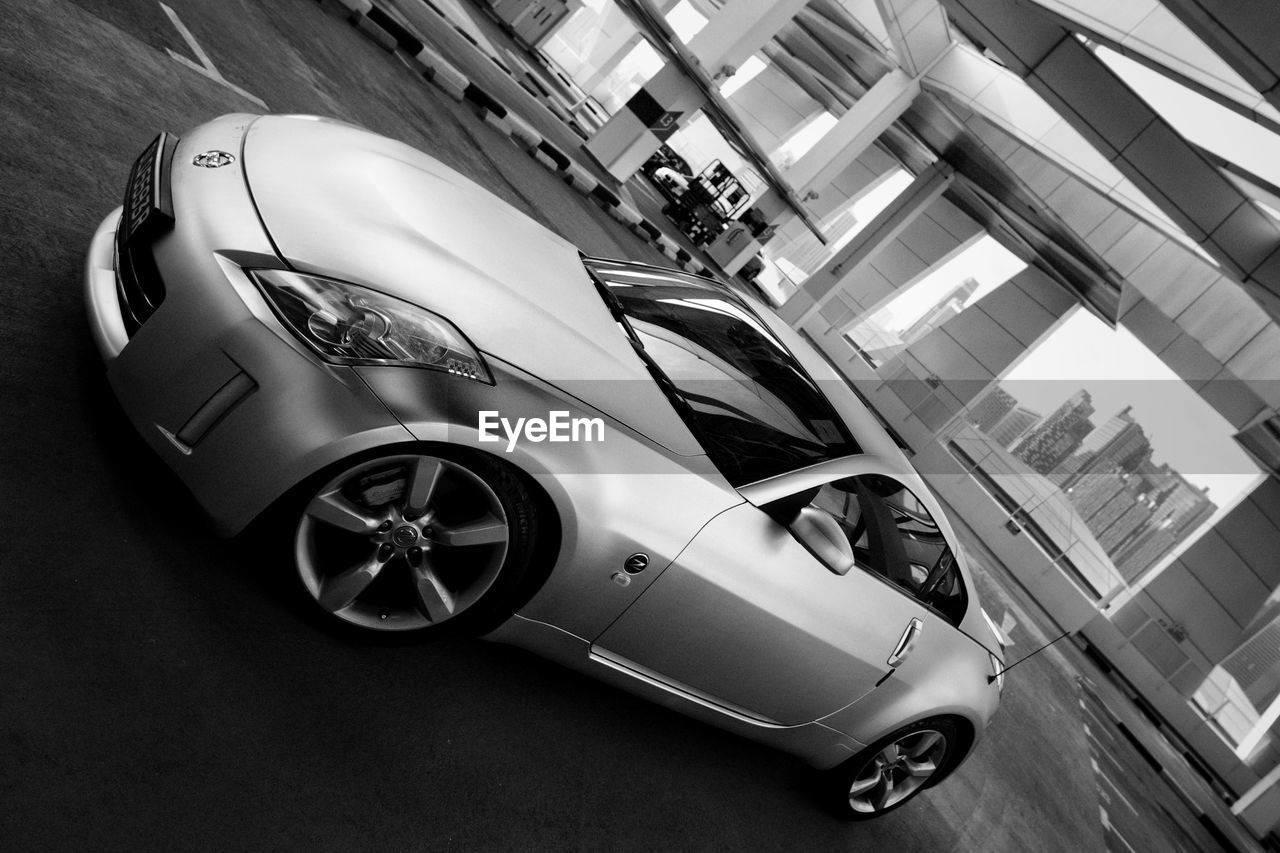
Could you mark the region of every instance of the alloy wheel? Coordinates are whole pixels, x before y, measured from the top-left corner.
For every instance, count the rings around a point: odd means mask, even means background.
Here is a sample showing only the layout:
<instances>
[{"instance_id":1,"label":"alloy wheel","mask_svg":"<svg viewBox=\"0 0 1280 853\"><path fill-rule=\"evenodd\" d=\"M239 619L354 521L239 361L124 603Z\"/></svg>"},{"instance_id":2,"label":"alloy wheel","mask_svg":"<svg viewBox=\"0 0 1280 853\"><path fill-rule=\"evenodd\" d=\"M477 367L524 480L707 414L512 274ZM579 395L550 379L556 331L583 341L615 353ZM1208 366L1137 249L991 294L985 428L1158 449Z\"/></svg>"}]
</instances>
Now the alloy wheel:
<instances>
[{"instance_id":1,"label":"alloy wheel","mask_svg":"<svg viewBox=\"0 0 1280 853\"><path fill-rule=\"evenodd\" d=\"M946 735L934 729L924 728L905 733L882 748L854 775L848 789L848 804L853 811L862 814L872 814L882 812L902 802L924 786L940 769L946 756L948 743Z\"/></svg>"},{"instance_id":2,"label":"alloy wheel","mask_svg":"<svg viewBox=\"0 0 1280 853\"><path fill-rule=\"evenodd\" d=\"M497 581L506 559L509 542L508 515L498 494L479 474L459 462L433 455L407 454L374 459L350 467L317 490L304 507L297 526L294 544L296 566L305 589L321 608L344 622L379 631L412 631L449 622L474 606Z\"/></svg>"}]
</instances>

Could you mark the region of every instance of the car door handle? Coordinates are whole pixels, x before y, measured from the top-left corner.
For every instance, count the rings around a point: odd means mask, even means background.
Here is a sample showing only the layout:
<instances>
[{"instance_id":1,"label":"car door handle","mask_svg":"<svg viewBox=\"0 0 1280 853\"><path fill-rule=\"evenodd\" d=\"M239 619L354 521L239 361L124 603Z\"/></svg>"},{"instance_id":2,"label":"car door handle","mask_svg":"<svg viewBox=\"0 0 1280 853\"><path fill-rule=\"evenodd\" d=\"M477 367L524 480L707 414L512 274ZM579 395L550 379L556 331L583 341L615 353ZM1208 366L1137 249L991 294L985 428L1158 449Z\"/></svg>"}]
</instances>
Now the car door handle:
<instances>
[{"instance_id":1,"label":"car door handle","mask_svg":"<svg viewBox=\"0 0 1280 853\"><path fill-rule=\"evenodd\" d=\"M887 661L888 666L895 668L904 662L910 654L922 631L923 625L922 620L913 617L902 635L897 645Z\"/></svg>"}]
</instances>

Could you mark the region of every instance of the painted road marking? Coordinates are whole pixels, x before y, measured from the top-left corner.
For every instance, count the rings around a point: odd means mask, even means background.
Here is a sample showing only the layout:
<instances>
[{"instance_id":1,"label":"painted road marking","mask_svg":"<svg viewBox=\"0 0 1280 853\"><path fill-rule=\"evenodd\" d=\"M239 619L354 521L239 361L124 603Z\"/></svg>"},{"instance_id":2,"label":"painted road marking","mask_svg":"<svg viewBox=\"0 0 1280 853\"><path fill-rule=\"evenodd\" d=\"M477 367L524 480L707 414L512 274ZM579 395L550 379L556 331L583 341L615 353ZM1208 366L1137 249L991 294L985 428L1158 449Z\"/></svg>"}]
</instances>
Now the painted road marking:
<instances>
[{"instance_id":1,"label":"painted road marking","mask_svg":"<svg viewBox=\"0 0 1280 853\"><path fill-rule=\"evenodd\" d=\"M1098 770L1097 774L1100 779L1104 780L1119 797L1134 815L1140 817L1140 813L1112 780L1104 773ZM1097 770L1097 766L1095 762L1095 770ZM1101 788L1098 793L1102 793Z\"/></svg>"},{"instance_id":2,"label":"painted road marking","mask_svg":"<svg viewBox=\"0 0 1280 853\"><path fill-rule=\"evenodd\" d=\"M1126 840L1110 822L1108 814L1105 809L1099 806L1099 810L1103 827L1113 835L1132 853L1136 853L1135 849Z\"/></svg>"},{"instance_id":3,"label":"painted road marking","mask_svg":"<svg viewBox=\"0 0 1280 853\"><path fill-rule=\"evenodd\" d=\"M1092 739L1094 743L1103 744L1102 735L1112 744L1118 744L1119 742L1106 725L1102 724L1099 720L1095 719L1093 727L1086 723L1083 724L1086 734Z\"/></svg>"},{"instance_id":4,"label":"painted road marking","mask_svg":"<svg viewBox=\"0 0 1280 853\"><path fill-rule=\"evenodd\" d=\"M1084 705L1083 708L1092 718L1100 731L1108 732L1108 727L1113 724L1112 720L1108 717L1091 707Z\"/></svg>"},{"instance_id":5,"label":"painted road marking","mask_svg":"<svg viewBox=\"0 0 1280 853\"><path fill-rule=\"evenodd\" d=\"M196 40L191 32L181 21L173 10L163 2L159 4L174 26L200 61L198 64L168 48L165 50L171 58L207 78L231 90L256 104L265 110L269 109L266 103L259 98L227 80L216 68L209 57Z\"/></svg>"},{"instance_id":6,"label":"painted road marking","mask_svg":"<svg viewBox=\"0 0 1280 853\"><path fill-rule=\"evenodd\" d=\"M1000 625L1000 630L1007 645L1013 645L1015 644L1011 637L1011 632L1018 624L1017 620L1011 610L1006 609L1002 617Z\"/></svg>"},{"instance_id":7,"label":"painted road marking","mask_svg":"<svg viewBox=\"0 0 1280 853\"><path fill-rule=\"evenodd\" d=\"M1116 768L1120 771L1120 775L1125 775L1125 769L1111 753L1109 750L1100 750L1101 754L1107 757Z\"/></svg>"}]
</instances>

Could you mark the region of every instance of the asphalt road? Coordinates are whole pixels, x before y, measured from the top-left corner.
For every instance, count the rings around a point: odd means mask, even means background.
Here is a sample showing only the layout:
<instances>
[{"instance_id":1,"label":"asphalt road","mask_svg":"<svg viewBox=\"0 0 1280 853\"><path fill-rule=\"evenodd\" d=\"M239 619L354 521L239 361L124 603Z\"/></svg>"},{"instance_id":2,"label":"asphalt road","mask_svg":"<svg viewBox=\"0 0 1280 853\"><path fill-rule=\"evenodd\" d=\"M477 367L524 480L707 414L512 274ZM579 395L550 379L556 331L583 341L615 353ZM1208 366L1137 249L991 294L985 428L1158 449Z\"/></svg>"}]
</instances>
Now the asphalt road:
<instances>
[{"instance_id":1,"label":"asphalt road","mask_svg":"<svg viewBox=\"0 0 1280 853\"><path fill-rule=\"evenodd\" d=\"M251 543L216 540L188 496L131 431L109 397L83 318L80 267L92 229L118 201L130 161L159 128L180 131L218 113L255 109L241 95L174 60L166 51L196 57L155 0L0 0L5 37L0 42L0 294L0 518L0 838L7 849L535 849L1107 850L1079 690L1059 659L1046 654L1011 675L1004 708L972 761L943 786L880 822L849 826L828 816L812 797L813 774L793 759L701 725L513 649L469 640L404 645L360 644L319 631L280 591L279 570ZM654 252L462 108L415 78L395 59L308 0L174 0L170 5L224 77L278 111L324 113L354 121L422 147L594 254L660 260ZM1130 836L1133 850L1167 850Z\"/></svg>"}]
</instances>

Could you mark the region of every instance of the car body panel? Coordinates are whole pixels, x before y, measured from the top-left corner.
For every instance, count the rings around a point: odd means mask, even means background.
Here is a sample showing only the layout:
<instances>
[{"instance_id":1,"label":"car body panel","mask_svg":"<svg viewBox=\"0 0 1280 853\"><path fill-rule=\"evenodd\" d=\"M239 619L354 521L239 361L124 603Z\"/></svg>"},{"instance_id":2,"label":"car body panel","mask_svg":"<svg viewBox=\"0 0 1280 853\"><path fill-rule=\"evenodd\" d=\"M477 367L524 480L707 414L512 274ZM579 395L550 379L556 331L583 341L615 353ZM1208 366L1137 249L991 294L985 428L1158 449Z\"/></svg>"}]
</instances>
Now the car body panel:
<instances>
[{"instance_id":1,"label":"car body panel","mask_svg":"<svg viewBox=\"0 0 1280 853\"><path fill-rule=\"evenodd\" d=\"M739 491L748 502L756 506L763 506L775 500L833 480L865 473L872 470L894 477L922 501L939 526L955 557L971 601L958 628L971 641L1003 660L1003 647L982 614L977 598L968 556L958 544L959 540L941 504L924 479L914 470L905 456L896 446L886 447L881 445L878 453L826 461L743 487Z\"/></svg>"},{"instance_id":2,"label":"car body panel","mask_svg":"<svg viewBox=\"0 0 1280 853\"><path fill-rule=\"evenodd\" d=\"M925 625L910 656L892 675L873 691L846 707L822 719L823 723L865 743L870 743L910 722L937 716L951 716L965 719L975 736L973 747L998 707L1001 690L987 679L993 673L987 651L940 618L934 616Z\"/></svg>"},{"instance_id":3,"label":"car body panel","mask_svg":"<svg viewBox=\"0 0 1280 853\"><path fill-rule=\"evenodd\" d=\"M351 368L320 362L278 324L243 270L240 263L280 263L247 193L239 161L215 170L192 165L193 156L209 149L238 153L253 116L229 115L200 126L183 137L175 150L171 178L175 225L150 245L166 289L164 301L108 363L107 379L134 427L190 489L221 533L237 533L292 486L328 464L373 447L413 440ZM194 446L178 439L184 428L229 381L246 376L252 391L235 401ZM85 267L101 268L120 214L113 212L100 226ZM88 302L92 326L106 327L119 322L120 304L105 294Z\"/></svg>"},{"instance_id":4,"label":"car body panel","mask_svg":"<svg viewBox=\"0 0 1280 853\"><path fill-rule=\"evenodd\" d=\"M735 490L713 466L610 314L572 246L423 154L339 122L230 115L192 129L176 146L171 175L175 225L151 243L166 299L130 338L122 339L121 311L108 277L118 209L99 226L84 267L90 327L123 410L148 443L177 474L224 535L236 533L306 479L357 454L441 443L491 455L522 471L546 492L560 529L560 548L546 582L489 638L517 644L691 715L830 767L903 723L942 713L963 717L979 734L999 700L987 653L1000 647L981 614L965 555L955 552L971 601L958 629L875 577L831 574L760 508L773 495L797 493L808 483L874 470L897 478L923 500L954 548L955 536L934 496L838 373L758 300L747 299L822 388L865 452ZM367 286L415 303L453 322L481 351L494 377L492 385L417 366L345 366L325 361L281 324L247 270L290 267ZM478 420L485 410L515 417L546 417L555 411L603 421L602 442L484 442ZM913 654L885 681L888 657L910 618L921 618L924 630ZM236 161L212 170L193 165L194 155L211 149L235 154ZM634 552L648 555L648 568L628 575L622 565Z\"/></svg>"},{"instance_id":5,"label":"car body panel","mask_svg":"<svg viewBox=\"0 0 1280 853\"><path fill-rule=\"evenodd\" d=\"M455 381L448 394L431 393L438 373L392 367L358 367L358 372L418 440L446 443L496 455L532 477L545 490L556 507L562 529L557 568L520 612L526 617L550 622L582 639L596 636L638 597L712 517L743 500L703 456L683 458L599 411L588 409L575 398L500 360L489 358L496 385ZM551 410L567 412L570 418L601 417L604 423L601 441L567 443L516 441L508 453L507 444L480 441L478 412L499 407L505 417L546 417ZM623 572L624 561L635 552L647 555L648 569L633 575ZM613 580L619 574L626 574L625 586Z\"/></svg>"},{"instance_id":6,"label":"car body panel","mask_svg":"<svg viewBox=\"0 0 1280 853\"><path fill-rule=\"evenodd\" d=\"M254 200L282 256L295 268L368 286L448 317L479 350L522 366L527 372L560 386L677 452L697 455L702 452L617 327L586 272L575 247L460 174L407 145L336 122L272 116L259 119L249 132L244 155Z\"/></svg>"},{"instance_id":7,"label":"car body panel","mask_svg":"<svg viewBox=\"0 0 1280 853\"><path fill-rule=\"evenodd\" d=\"M755 507L746 503L725 512L707 525L637 603L596 640L595 645L769 722L790 727L831 715L874 689L876 682L890 670L886 661L912 618L930 619L927 609L885 584L871 582L856 569L842 577L823 566L782 526Z\"/></svg>"},{"instance_id":8,"label":"car body panel","mask_svg":"<svg viewBox=\"0 0 1280 853\"><path fill-rule=\"evenodd\" d=\"M103 362L109 366L128 342L128 336L118 303L114 253L117 227L124 208L118 207L109 213L96 230L86 254L83 272L86 304L91 336Z\"/></svg>"},{"instance_id":9,"label":"car body panel","mask_svg":"<svg viewBox=\"0 0 1280 853\"><path fill-rule=\"evenodd\" d=\"M795 755L815 767L831 768L848 759L865 745L839 730L820 722L791 727L772 725L737 714L723 707L681 690L668 682L652 678L593 652L589 642L545 623L516 616L485 637L489 640L519 646L603 682L637 695L692 718Z\"/></svg>"}]
</instances>

